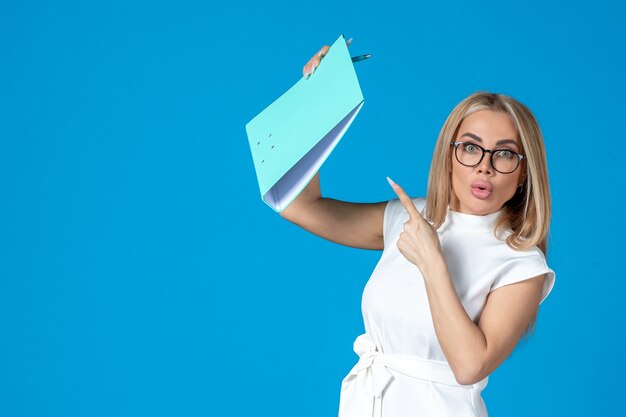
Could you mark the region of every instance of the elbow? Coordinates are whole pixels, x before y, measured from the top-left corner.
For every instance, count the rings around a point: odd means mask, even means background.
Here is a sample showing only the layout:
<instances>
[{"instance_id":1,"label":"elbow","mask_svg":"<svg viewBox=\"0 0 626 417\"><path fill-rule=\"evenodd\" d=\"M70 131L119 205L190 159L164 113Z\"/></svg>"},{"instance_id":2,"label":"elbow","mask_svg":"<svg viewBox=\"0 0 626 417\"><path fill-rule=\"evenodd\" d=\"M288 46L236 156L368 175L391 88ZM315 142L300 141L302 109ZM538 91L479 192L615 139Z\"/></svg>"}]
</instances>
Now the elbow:
<instances>
[{"instance_id":1,"label":"elbow","mask_svg":"<svg viewBox=\"0 0 626 417\"><path fill-rule=\"evenodd\" d=\"M453 373L457 382L461 385L472 385L477 383L483 380L487 376L482 368L472 367L468 367L461 370L454 370L453 368Z\"/></svg>"},{"instance_id":2,"label":"elbow","mask_svg":"<svg viewBox=\"0 0 626 417\"><path fill-rule=\"evenodd\" d=\"M295 201L290 203L287 207L284 207L280 212L279 210L279 215L283 218L293 223L297 223L297 215L302 211L298 206L297 201L296 203Z\"/></svg>"},{"instance_id":3,"label":"elbow","mask_svg":"<svg viewBox=\"0 0 626 417\"><path fill-rule=\"evenodd\" d=\"M293 210L289 211L286 212L286 208L285 210L279 212L280 216L291 223L298 225L300 225L299 221L298 217L297 219Z\"/></svg>"},{"instance_id":4,"label":"elbow","mask_svg":"<svg viewBox=\"0 0 626 417\"><path fill-rule=\"evenodd\" d=\"M279 212L279 215L283 218L287 220L293 222L294 220L293 221L292 211L294 210L290 210L289 207L287 207Z\"/></svg>"},{"instance_id":5,"label":"elbow","mask_svg":"<svg viewBox=\"0 0 626 417\"><path fill-rule=\"evenodd\" d=\"M300 198L292 201L289 205L279 212L280 216L285 219L297 225L301 225L303 221L305 221L310 218L314 217L316 210L319 210L315 204L320 200L302 200L302 197L298 197Z\"/></svg>"},{"instance_id":6,"label":"elbow","mask_svg":"<svg viewBox=\"0 0 626 417\"><path fill-rule=\"evenodd\" d=\"M455 374L455 378L458 384L463 385L472 385L480 381L483 378L478 378L477 379L475 375L468 374L458 375Z\"/></svg>"}]
</instances>

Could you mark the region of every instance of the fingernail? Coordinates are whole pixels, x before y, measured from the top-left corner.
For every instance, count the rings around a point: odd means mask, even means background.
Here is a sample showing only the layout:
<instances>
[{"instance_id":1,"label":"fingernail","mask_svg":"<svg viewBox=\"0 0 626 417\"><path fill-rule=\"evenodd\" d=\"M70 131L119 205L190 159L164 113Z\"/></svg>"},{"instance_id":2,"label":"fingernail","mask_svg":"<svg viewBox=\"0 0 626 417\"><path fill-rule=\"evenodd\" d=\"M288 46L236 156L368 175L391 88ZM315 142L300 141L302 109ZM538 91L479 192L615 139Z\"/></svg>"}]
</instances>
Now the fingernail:
<instances>
[{"instance_id":1,"label":"fingernail","mask_svg":"<svg viewBox=\"0 0 626 417\"><path fill-rule=\"evenodd\" d=\"M394 187L398 185L391 179L392 178L387 177L386 177L389 183L392 188L396 188Z\"/></svg>"},{"instance_id":2,"label":"fingernail","mask_svg":"<svg viewBox=\"0 0 626 417\"><path fill-rule=\"evenodd\" d=\"M349 44L353 41L353 37L349 38L346 42L347 45L351 45Z\"/></svg>"}]
</instances>

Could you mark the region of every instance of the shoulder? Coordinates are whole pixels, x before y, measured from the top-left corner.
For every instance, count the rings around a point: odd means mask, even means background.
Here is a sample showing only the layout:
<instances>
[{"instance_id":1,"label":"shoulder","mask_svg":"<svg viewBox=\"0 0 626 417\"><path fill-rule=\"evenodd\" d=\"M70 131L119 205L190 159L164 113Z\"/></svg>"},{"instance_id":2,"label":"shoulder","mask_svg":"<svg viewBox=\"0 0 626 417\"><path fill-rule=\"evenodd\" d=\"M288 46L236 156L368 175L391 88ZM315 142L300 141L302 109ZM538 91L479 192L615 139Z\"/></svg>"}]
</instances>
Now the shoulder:
<instances>
[{"instance_id":1,"label":"shoulder","mask_svg":"<svg viewBox=\"0 0 626 417\"><path fill-rule=\"evenodd\" d=\"M537 246L526 250L517 250L510 247L503 241L499 246L499 250L494 254L496 259L493 260L498 264L497 271L491 286L491 291L506 285L509 285L539 276L545 276L541 301L545 299L551 291L555 282L555 272L548 266L546 258L544 254Z\"/></svg>"},{"instance_id":2,"label":"shoulder","mask_svg":"<svg viewBox=\"0 0 626 417\"><path fill-rule=\"evenodd\" d=\"M398 198L394 198L388 202L385 209L384 218L384 222L390 222L399 221L406 222L409 216L406 210ZM426 206L426 199L421 197L417 197L415 198L411 198L415 207L422 215Z\"/></svg>"},{"instance_id":3,"label":"shoulder","mask_svg":"<svg viewBox=\"0 0 626 417\"><path fill-rule=\"evenodd\" d=\"M389 200L385 208L383 220L383 232L385 244L390 240L397 236L401 231L404 224L408 221L409 217L408 213L398 198L393 198L395 199ZM411 198L416 209L423 215L426 205L426 199L421 197L414 197L416 198Z\"/></svg>"},{"instance_id":4,"label":"shoulder","mask_svg":"<svg viewBox=\"0 0 626 417\"><path fill-rule=\"evenodd\" d=\"M388 201L385 211L385 216L396 217L404 213L408 214L405 209L401 202L397 197L393 199ZM422 215L426 205L426 199L422 197L414 197L416 198L411 198L415 207Z\"/></svg>"}]
</instances>

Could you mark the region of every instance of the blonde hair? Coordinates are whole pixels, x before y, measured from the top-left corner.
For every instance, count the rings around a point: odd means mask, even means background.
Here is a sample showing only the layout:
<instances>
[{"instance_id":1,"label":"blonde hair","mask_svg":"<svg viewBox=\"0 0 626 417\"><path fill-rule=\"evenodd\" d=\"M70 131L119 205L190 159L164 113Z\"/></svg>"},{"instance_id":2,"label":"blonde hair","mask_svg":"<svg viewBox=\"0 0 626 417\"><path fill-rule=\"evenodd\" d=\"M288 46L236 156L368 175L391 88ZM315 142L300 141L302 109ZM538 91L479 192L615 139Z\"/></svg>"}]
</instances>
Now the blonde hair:
<instances>
[{"instance_id":1,"label":"blonde hair","mask_svg":"<svg viewBox=\"0 0 626 417\"><path fill-rule=\"evenodd\" d=\"M510 235L506 239L506 243L513 249L522 250L538 246L546 255L547 241L551 212L551 205L545 149L541 131L535 118L526 106L513 98L505 95L485 92L477 92L464 99L455 107L446 120L440 132L434 151L429 178L425 216L430 220L435 228L439 228L443 223L451 200L452 186L450 177L452 149L450 145L454 140L462 121L471 114L483 110L489 110L506 113L510 116L515 126L521 146L521 152L525 157L520 165L523 181L513 197L505 203L503 213L496 225L494 233L509 231Z\"/></svg>"}]
</instances>

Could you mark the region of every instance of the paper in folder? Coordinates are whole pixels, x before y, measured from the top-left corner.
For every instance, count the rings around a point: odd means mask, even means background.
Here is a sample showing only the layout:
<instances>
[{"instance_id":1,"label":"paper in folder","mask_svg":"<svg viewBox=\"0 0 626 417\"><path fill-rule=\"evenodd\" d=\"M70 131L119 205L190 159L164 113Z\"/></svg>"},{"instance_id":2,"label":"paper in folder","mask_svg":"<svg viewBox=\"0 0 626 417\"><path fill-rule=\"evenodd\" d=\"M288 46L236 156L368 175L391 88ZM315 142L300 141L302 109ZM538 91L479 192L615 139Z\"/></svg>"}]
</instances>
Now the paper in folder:
<instances>
[{"instance_id":1,"label":"paper in folder","mask_svg":"<svg viewBox=\"0 0 626 417\"><path fill-rule=\"evenodd\" d=\"M305 187L328 157L348 128L363 105L364 100L344 37L340 36L334 43L315 71L308 79L302 78L296 84L248 123L246 129L262 199L278 213L289 205Z\"/></svg>"}]
</instances>

